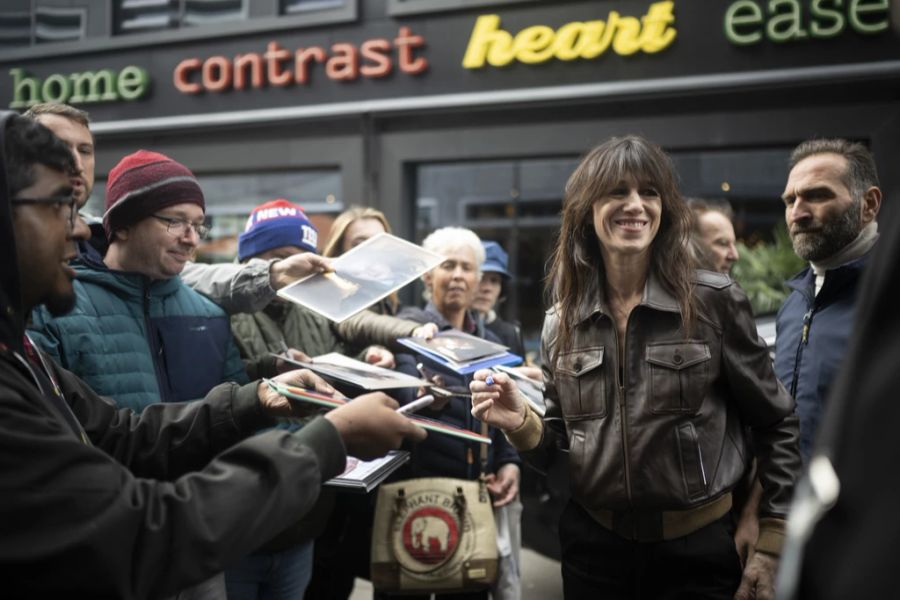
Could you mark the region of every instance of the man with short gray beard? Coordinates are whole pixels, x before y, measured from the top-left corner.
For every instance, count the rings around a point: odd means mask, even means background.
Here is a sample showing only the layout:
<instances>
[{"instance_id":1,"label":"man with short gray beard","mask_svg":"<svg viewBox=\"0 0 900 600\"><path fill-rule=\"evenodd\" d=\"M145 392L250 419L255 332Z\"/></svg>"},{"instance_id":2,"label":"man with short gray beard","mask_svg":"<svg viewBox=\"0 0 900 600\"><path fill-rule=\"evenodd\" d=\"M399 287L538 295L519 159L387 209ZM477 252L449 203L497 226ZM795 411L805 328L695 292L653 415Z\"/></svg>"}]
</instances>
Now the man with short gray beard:
<instances>
[{"instance_id":1,"label":"man with short gray beard","mask_svg":"<svg viewBox=\"0 0 900 600\"><path fill-rule=\"evenodd\" d=\"M775 369L779 378L795 399L800 422L800 449L804 463L808 462L828 392L843 361L854 320L857 286L878 236L876 219L882 198L873 156L864 145L841 139L819 139L803 142L792 153L788 181L782 196L785 206L785 218L796 254L811 264L786 284L793 290L778 312Z\"/></svg>"}]
</instances>

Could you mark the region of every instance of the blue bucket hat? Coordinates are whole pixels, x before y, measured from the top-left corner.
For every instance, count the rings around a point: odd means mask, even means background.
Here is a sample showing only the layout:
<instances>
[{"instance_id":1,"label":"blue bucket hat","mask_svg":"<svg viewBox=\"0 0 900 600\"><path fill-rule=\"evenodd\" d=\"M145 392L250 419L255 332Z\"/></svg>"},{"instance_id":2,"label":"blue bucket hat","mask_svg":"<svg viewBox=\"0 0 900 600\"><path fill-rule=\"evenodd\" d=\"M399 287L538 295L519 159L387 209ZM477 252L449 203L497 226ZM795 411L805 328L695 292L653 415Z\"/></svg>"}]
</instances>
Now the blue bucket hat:
<instances>
[{"instance_id":1,"label":"blue bucket hat","mask_svg":"<svg viewBox=\"0 0 900 600\"><path fill-rule=\"evenodd\" d=\"M485 251L485 259L481 267L481 272L492 272L499 273L504 279L511 279L512 277L508 270L508 254L496 241L481 241Z\"/></svg>"}]
</instances>

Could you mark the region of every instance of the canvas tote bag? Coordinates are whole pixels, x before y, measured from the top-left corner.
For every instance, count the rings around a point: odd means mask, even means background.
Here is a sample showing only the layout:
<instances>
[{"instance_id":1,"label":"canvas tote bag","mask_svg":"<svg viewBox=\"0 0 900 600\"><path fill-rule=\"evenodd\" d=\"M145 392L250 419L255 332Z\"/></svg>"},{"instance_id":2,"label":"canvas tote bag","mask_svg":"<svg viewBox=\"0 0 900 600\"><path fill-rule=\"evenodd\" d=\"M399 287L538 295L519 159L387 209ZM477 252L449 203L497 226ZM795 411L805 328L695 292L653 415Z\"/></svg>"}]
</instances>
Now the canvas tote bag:
<instances>
[{"instance_id":1,"label":"canvas tote bag","mask_svg":"<svg viewBox=\"0 0 900 600\"><path fill-rule=\"evenodd\" d=\"M496 581L498 564L497 534L491 500L484 479L487 460L487 448L481 445L481 476L477 481L448 478L421 478L382 485L378 493L373 529L371 553L371 577L374 588L381 592L401 593L446 592L487 589Z\"/></svg>"}]
</instances>

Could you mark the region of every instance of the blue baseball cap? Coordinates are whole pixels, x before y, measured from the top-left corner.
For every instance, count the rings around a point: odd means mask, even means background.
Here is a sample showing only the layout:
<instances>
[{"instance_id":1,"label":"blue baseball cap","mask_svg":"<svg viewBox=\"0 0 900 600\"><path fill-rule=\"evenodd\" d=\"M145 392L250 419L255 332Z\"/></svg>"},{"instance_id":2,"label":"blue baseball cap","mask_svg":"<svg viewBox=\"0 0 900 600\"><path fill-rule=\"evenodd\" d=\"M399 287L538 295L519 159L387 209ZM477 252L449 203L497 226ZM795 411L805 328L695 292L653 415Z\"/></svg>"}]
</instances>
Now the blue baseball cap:
<instances>
[{"instance_id":1,"label":"blue baseball cap","mask_svg":"<svg viewBox=\"0 0 900 600\"><path fill-rule=\"evenodd\" d=\"M481 267L481 272L493 272L498 273L503 277L510 280L512 277L508 270L508 254L496 241L481 241L485 251L485 260Z\"/></svg>"}]
</instances>

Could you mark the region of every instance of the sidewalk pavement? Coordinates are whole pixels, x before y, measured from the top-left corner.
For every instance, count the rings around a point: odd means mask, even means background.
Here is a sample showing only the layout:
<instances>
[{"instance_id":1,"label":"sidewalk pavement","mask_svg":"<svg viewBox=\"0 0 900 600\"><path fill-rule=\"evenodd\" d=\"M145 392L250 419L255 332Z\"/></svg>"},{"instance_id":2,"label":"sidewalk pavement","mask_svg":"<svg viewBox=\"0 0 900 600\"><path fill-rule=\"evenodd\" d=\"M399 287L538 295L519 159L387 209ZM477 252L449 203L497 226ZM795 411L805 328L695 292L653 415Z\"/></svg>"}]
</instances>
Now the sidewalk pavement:
<instances>
[{"instance_id":1,"label":"sidewalk pavement","mask_svg":"<svg viewBox=\"0 0 900 600\"><path fill-rule=\"evenodd\" d=\"M562 583L559 563L532 550L523 548L521 556L522 560L522 600L563 600ZM367 580L357 579L350 600L372 600L372 586Z\"/></svg>"}]
</instances>

